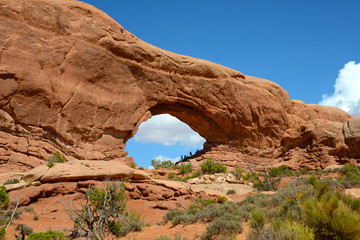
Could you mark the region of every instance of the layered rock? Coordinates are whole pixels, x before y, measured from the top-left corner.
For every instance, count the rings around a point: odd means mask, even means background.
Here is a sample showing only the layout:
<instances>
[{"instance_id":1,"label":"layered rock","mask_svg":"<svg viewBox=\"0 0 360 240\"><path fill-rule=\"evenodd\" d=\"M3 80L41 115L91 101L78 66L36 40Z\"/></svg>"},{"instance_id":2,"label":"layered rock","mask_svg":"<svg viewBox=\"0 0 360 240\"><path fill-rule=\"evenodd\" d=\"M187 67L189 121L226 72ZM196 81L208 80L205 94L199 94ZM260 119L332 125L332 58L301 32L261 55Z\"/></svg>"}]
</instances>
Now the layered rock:
<instances>
[{"instance_id":1,"label":"layered rock","mask_svg":"<svg viewBox=\"0 0 360 240\"><path fill-rule=\"evenodd\" d=\"M145 172L141 170L134 169L126 165L121 162L111 161L93 161L86 160L82 161L72 161L64 163L55 163L54 166L50 167L46 165L42 165L32 169L24 174L23 179L26 181L56 182L75 181L93 180L96 179L104 180L108 178L113 179L119 179L142 180L150 179L149 175Z\"/></svg>"},{"instance_id":2,"label":"layered rock","mask_svg":"<svg viewBox=\"0 0 360 240\"><path fill-rule=\"evenodd\" d=\"M124 149L127 140L135 134L140 124L155 114L168 113L180 119L205 138L208 143L230 146L238 152L260 157L290 159L299 159L294 152L299 152L301 156L308 154L310 159L319 154L330 158L329 163L345 157L360 157L352 149L357 145L345 140L341 125L352 116L338 109L307 104L290 100L287 92L271 81L245 75L235 70L206 61L176 54L163 50L142 41L130 33L104 13L87 4L71 0L16 0L10 1L0 0L0 106L0 160L6 161L27 158L26 162L31 162L32 157L43 159L54 150L61 150L68 158L101 160L122 159L127 154ZM12 144L12 139L19 139L18 144ZM33 167L43 163L34 161Z\"/></svg>"}]
</instances>

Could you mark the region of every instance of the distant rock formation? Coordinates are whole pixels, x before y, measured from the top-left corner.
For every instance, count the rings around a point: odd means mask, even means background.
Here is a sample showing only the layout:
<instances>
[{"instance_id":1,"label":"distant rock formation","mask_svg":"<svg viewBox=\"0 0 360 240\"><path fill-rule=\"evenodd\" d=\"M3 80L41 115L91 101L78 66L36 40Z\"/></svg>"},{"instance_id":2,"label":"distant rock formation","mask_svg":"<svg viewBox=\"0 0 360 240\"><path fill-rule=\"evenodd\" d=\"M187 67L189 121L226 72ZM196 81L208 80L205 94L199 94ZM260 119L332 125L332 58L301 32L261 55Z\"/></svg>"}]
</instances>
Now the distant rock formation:
<instances>
[{"instance_id":1,"label":"distant rock formation","mask_svg":"<svg viewBox=\"0 0 360 240\"><path fill-rule=\"evenodd\" d=\"M0 0L0 131L0 160L4 162L25 159L28 164L44 159L56 149L61 151L70 159L108 160L121 159L127 154L124 149L126 143L136 132L140 124L154 115L168 113L180 119L206 139L207 143L231 148L235 152L271 159L280 159L296 163L305 156L308 160L319 159L321 167L337 161L350 161L349 158L359 158L359 131L353 131L359 120L337 108L306 104L300 101L291 101L286 91L271 81L249 76L223 66L203 60L171 53L144 42L130 33L103 12L87 4L71 0Z\"/></svg>"}]
</instances>

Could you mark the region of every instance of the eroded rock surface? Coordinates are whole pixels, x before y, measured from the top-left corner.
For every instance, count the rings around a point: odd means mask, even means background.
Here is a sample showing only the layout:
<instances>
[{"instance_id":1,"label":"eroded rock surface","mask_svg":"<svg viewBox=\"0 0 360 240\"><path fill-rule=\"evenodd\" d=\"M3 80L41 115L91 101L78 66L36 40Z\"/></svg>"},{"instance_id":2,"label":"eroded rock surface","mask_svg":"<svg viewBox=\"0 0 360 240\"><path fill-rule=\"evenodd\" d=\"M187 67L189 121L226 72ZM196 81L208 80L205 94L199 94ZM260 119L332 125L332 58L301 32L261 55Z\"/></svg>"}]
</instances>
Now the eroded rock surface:
<instances>
[{"instance_id":1,"label":"eroded rock surface","mask_svg":"<svg viewBox=\"0 0 360 240\"><path fill-rule=\"evenodd\" d=\"M93 180L95 179L104 180L107 178L116 179L145 180L150 179L149 175L145 172L141 170L134 169L126 165L121 162L111 161L94 161L85 160L81 161L72 161L64 163L56 163L51 168L46 165L42 165L32 169L24 174L23 179L26 181L56 182L76 181Z\"/></svg>"},{"instance_id":2,"label":"eroded rock surface","mask_svg":"<svg viewBox=\"0 0 360 240\"><path fill-rule=\"evenodd\" d=\"M347 157L358 158L360 153L352 151L357 145L348 136L346 141L342 131L343 123L352 116L336 108L305 104L300 101L291 101L286 91L271 81L244 75L238 71L203 60L171 53L144 42L130 33L103 12L87 4L71 0L0 0L0 120L0 160L4 162L21 162L30 168L38 166L55 150L59 150L71 159L89 159L96 160L123 159L128 154L124 150L126 141L135 134L140 124L155 114L169 113L183 121L205 138L208 143L229 146L236 152L271 159L280 159L295 164L301 159L318 159L313 167L330 165L339 160L348 162Z\"/></svg>"}]
</instances>

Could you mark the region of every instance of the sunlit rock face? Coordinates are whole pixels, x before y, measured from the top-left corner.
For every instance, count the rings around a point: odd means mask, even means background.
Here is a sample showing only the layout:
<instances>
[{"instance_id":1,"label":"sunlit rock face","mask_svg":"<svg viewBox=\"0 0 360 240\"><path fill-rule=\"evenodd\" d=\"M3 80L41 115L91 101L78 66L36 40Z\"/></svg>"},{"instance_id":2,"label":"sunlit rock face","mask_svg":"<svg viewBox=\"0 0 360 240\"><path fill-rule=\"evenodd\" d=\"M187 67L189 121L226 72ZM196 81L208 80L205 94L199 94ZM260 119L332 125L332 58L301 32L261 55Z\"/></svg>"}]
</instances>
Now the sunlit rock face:
<instances>
[{"instance_id":1,"label":"sunlit rock face","mask_svg":"<svg viewBox=\"0 0 360 240\"><path fill-rule=\"evenodd\" d=\"M85 3L69 0L0 0L0 109L0 159L8 160L18 154L43 159L55 149L59 149L70 158L106 160L122 158L127 154L124 150L126 141L135 134L140 124L154 115L168 113L180 119L206 139L207 143L222 144L247 154L275 158L284 158L288 152L297 149L315 148L335 156L347 156L351 146L346 144L342 131L342 124L352 116L338 109L307 104L290 100L286 91L271 81L244 75L238 71L207 61L171 53L144 42L126 30L103 12Z\"/></svg>"}]
</instances>

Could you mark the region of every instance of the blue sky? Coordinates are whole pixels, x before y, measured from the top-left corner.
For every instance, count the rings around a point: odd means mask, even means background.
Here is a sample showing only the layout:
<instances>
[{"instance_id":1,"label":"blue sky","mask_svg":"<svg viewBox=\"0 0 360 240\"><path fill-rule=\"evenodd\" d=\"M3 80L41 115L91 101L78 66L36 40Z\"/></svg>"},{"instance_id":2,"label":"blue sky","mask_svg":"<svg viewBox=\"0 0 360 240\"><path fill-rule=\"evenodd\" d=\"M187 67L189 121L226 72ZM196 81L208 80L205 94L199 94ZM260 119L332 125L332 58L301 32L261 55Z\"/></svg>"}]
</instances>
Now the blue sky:
<instances>
[{"instance_id":1,"label":"blue sky","mask_svg":"<svg viewBox=\"0 0 360 240\"><path fill-rule=\"evenodd\" d=\"M340 107L356 116L360 114L360 0L305 0L301 1L283 0L236 0L217 1L213 0L186 0L120 1L86 0L86 2L105 12L126 29L144 41L170 51L215 62L240 71L245 74L268 79L277 83L288 91L291 99L299 99L309 103L318 103ZM168 116L160 116L142 124L137 135L128 142L126 148L139 166L148 167L151 159L160 156L173 159L202 147L201 138ZM168 122L167 128L159 129Z\"/></svg>"}]
</instances>

